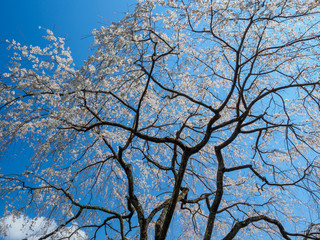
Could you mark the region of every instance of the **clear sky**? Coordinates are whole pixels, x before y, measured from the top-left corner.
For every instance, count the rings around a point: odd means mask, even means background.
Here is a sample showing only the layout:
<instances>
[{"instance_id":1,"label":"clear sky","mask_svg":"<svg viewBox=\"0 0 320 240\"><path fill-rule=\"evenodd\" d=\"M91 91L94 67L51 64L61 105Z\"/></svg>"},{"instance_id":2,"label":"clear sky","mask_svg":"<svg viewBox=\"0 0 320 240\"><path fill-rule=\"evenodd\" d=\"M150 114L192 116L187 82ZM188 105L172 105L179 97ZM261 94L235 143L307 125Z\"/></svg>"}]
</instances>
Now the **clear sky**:
<instances>
[{"instance_id":1,"label":"clear sky","mask_svg":"<svg viewBox=\"0 0 320 240\"><path fill-rule=\"evenodd\" d=\"M39 30L39 26L52 30L57 36L66 37L67 43L73 53L73 57L77 65L83 61L89 54L90 43L92 42L92 38L88 37L94 28L98 28L102 25L108 25L110 22L119 20L124 12L134 9L135 0L0 0L0 44L0 71L4 72L4 67L8 66L8 53L6 50L7 45L2 43L7 39L10 40L14 39L22 44L33 45L38 45L42 43L41 35L45 35L45 31Z\"/></svg>"}]
</instances>

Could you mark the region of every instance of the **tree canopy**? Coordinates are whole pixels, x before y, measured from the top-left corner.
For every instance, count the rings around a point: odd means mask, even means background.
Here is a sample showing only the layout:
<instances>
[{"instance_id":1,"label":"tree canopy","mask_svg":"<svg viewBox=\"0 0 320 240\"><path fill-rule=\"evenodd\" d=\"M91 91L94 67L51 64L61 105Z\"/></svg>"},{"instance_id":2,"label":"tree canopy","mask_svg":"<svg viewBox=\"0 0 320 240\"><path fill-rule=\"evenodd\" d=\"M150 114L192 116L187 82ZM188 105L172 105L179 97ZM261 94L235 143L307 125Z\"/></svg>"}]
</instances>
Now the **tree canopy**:
<instances>
[{"instance_id":1,"label":"tree canopy","mask_svg":"<svg viewBox=\"0 0 320 240\"><path fill-rule=\"evenodd\" d=\"M79 69L74 66L71 52L65 45L65 40L46 29L48 46L25 46L11 40L9 48L14 50L10 72L3 74L0 87L0 135L1 149L6 159L13 154L10 145L21 142L21 152L17 157L25 157L29 167L23 172L12 175L0 174L0 195L8 201L7 214L34 214L54 220L57 225L39 239L57 239L62 228L69 227L69 236L84 231L89 239L156 239L278 239L319 239L319 186L320 118L319 59L320 15L318 3L312 0L246 0L240 1L218 0L140 0L133 12L125 14L121 21L93 30L93 53Z\"/></svg>"}]
</instances>

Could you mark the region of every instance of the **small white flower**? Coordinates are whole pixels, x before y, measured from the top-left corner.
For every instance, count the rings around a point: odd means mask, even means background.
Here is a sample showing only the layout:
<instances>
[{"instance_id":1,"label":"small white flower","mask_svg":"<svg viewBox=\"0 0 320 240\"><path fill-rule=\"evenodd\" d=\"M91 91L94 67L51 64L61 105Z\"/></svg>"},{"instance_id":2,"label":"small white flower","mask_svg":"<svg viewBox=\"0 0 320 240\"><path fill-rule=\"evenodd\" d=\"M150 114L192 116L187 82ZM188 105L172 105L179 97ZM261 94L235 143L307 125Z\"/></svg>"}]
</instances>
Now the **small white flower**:
<instances>
[{"instance_id":1,"label":"small white flower","mask_svg":"<svg viewBox=\"0 0 320 240\"><path fill-rule=\"evenodd\" d=\"M52 35L53 35L53 32L50 30L48 29L46 30L47 34Z\"/></svg>"},{"instance_id":2,"label":"small white flower","mask_svg":"<svg viewBox=\"0 0 320 240\"><path fill-rule=\"evenodd\" d=\"M96 70L96 69L93 65L89 65L88 69L90 74L93 74Z\"/></svg>"}]
</instances>

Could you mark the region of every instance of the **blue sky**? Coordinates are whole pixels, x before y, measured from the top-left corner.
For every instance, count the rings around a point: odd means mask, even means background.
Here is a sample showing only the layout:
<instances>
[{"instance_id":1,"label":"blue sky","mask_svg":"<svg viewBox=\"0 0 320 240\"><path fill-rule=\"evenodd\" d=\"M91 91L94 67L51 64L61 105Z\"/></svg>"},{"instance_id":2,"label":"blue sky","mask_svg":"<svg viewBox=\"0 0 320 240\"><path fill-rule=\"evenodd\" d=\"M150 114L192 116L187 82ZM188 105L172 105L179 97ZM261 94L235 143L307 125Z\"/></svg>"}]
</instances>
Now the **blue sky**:
<instances>
[{"instance_id":1,"label":"blue sky","mask_svg":"<svg viewBox=\"0 0 320 240\"><path fill-rule=\"evenodd\" d=\"M102 25L108 25L110 22L119 20L124 12L134 9L135 0L27 0L1 0L0 5L0 44L0 69L1 73L8 64L9 58L6 49L7 45L2 42L7 39L10 40L14 39L22 44L33 45L41 45L42 41L42 35L45 35L45 31L39 30L39 26L53 30L56 36L66 37L67 43L73 53L73 57L77 65L81 63L89 54L90 43L92 42L92 38L88 37L94 28L98 28Z\"/></svg>"}]
</instances>

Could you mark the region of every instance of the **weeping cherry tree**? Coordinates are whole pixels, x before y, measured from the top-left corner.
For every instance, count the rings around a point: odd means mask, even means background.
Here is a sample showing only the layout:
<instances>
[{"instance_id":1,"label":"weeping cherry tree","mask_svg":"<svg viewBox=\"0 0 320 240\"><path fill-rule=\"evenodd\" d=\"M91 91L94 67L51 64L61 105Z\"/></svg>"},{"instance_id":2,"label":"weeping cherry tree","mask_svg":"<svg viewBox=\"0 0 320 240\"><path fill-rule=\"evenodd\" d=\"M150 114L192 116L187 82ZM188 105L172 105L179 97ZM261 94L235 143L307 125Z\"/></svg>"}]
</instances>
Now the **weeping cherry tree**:
<instances>
[{"instance_id":1,"label":"weeping cherry tree","mask_svg":"<svg viewBox=\"0 0 320 240\"><path fill-rule=\"evenodd\" d=\"M3 161L8 161L15 156L28 165L25 170L14 175L0 174L0 195L7 203L6 214L35 215L53 220L58 224L39 239L58 239L57 233L68 226L70 238L80 231L85 232L88 239L246 239L319 239L320 163L320 116L319 61L320 47L320 9L318 1L309 0L140 0L133 11L124 15L122 20L92 31L94 39L92 55L79 68L75 67L71 53L63 38L56 37L50 30L46 30L47 46L24 46L12 40L9 47L13 53L11 67L1 80L0 91L0 139Z\"/></svg>"}]
</instances>

